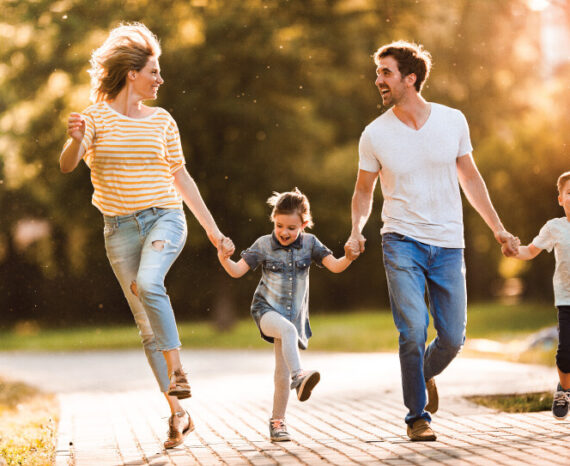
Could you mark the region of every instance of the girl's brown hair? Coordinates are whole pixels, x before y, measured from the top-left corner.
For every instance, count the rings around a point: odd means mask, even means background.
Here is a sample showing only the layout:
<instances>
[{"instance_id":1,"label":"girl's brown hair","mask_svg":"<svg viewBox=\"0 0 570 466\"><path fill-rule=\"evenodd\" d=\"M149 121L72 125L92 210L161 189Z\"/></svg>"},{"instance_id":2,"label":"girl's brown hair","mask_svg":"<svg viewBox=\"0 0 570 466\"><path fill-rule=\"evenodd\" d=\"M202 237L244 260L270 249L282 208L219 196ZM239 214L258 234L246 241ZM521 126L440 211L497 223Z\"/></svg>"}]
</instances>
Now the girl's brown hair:
<instances>
[{"instance_id":1,"label":"girl's brown hair","mask_svg":"<svg viewBox=\"0 0 570 466\"><path fill-rule=\"evenodd\" d=\"M272 196L267 201L268 204L273 207L273 209L270 217L271 221L274 221L276 215L285 214L287 215L297 213L300 217L302 222L307 224L306 228L311 228L314 224L312 218L309 202L307 196L302 193L298 188L294 188L292 191L282 193L274 192Z\"/></svg>"},{"instance_id":2,"label":"girl's brown hair","mask_svg":"<svg viewBox=\"0 0 570 466\"><path fill-rule=\"evenodd\" d=\"M90 61L91 67L89 71L91 78L91 101L95 103L106 100L113 100L125 85L128 72L132 70L139 71L144 68L149 58L153 56L158 58L162 52L157 38L143 23L123 23L111 31L104 44L93 52Z\"/></svg>"}]
</instances>

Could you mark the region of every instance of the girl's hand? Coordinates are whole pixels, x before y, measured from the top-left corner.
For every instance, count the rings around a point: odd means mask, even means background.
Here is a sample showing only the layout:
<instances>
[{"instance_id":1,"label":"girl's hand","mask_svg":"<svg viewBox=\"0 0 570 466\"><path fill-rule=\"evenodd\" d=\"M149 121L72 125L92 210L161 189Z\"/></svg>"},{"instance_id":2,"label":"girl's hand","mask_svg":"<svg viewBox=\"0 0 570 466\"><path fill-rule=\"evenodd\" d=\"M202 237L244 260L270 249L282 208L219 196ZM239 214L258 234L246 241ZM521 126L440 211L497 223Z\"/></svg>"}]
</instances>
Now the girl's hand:
<instances>
[{"instance_id":1,"label":"girl's hand","mask_svg":"<svg viewBox=\"0 0 570 466\"><path fill-rule=\"evenodd\" d=\"M359 244L357 240L352 238L349 238L344 247L345 253L345 257L347 257L350 261L354 261L359 256L361 252Z\"/></svg>"},{"instance_id":2,"label":"girl's hand","mask_svg":"<svg viewBox=\"0 0 570 466\"><path fill-rule=\"evenodd\" d=\"M225 258L228 258L232 256L235 251L235 246L230 238L224 236L222 240L219 244L218 252Z\"/></svg>"},{"instance_id":3,"label":"girl's hand","mask_svg":"<svg viewBox=\"0 0 570 466\"><path fill-rule=\"evenodd\" d=\"M68 136L78 142L81 142L84 136L85 132L85 128L86 126L85 121L82 115L78 113L71 113L68 119L68 123L67 132Z\"/></svg>"}]
</instances>

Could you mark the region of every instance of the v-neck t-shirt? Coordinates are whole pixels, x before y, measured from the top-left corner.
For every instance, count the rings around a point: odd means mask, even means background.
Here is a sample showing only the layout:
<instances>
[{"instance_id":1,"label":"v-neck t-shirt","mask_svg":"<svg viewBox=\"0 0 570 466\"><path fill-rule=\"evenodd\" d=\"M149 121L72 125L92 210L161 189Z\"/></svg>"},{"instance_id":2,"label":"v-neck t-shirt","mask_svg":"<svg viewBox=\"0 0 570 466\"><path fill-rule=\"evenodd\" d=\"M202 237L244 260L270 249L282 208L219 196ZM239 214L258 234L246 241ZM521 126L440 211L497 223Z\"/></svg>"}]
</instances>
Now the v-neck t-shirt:
<instances>
[{"instance_id":1,"label":"v-neck t-shirt","mask_svg":"<svg viewBox=\"0 0 570 466\"><path fill-rule=\"evenodd\" d=\"M422 127L416 130L408 126L399 119L391 108L368 125L361 135L359 146L359 168L364 171L379 172L383 198L381 234L391 232L403 234L423 243L441 247L461 248L465 246L464 239L462 205L457 173L457 159L472 152L472 148L467 121L460 111L440 104L430 103L431 109L429 117Z\"/></svg>"}]
</instances>

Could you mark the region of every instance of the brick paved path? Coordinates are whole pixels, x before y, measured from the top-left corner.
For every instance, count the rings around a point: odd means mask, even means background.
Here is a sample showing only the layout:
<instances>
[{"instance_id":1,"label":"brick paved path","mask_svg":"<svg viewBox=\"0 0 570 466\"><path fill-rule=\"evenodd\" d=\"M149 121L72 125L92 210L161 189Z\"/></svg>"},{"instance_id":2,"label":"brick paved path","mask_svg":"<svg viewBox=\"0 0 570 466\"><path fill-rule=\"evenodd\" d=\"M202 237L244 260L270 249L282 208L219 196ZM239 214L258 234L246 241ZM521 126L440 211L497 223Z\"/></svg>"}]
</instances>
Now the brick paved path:
<instances>
[{"instance_id":1,"label":"brick paved path","mask_svg":"<svg viewBox=\"0 0 570 466\"><path fill-rule=\"evenodd\" d=\"M56 466L176 465L367 464L448 464L453 465L570 464L570 454L567 444L570 423L554 420L549 412L529 414L501 414L465 402L463 395L481 393L506 393L553 389L556 379L554 368L516 364L499 361L458 358L438 379L441 403L432 425L438 436L438 442L412 443L407 439L403 419L405 412L401 398L398 357L394 354L367 354L303 353L304 367L320 369L323 378L309 401L301 403L291 396L287 417L293 442L269 443L267 422L270 413L272 390L272 355L270 351L183 351L183 360L191 373L193 398L183 401L197 426L180 448L164 451L161 444L166 437L168 410L161 394L157 391L141 351L58 354L0 353L0 372L60 393L61 411Z\"/></svg>"},{"instance_id":2,"label":"brick paved path","mask_svg":"<svg viewBox=\"0 0 570 466\"><path fill-rule=\"evenodd\" d=\"M433 425L439 436L437 442L413 443L408 440L401 420L403 412L399 398L390 393L378 396L356 397L332 396L316 397L302 405L294 400L288 413L289 430L294 438L293 442L271 443L267 437L267 418L268 396L244 400L204 399L188 403L197 428L180 448L165 451L161 448L166 426L161 398L147 391L135 391L116 394L89 393L62 395L63 407L57 465L168 465L223 464L238 465L301 464L315 465L326 464L342 465L363 464L464 464L485 465L530 464L570 464L570 454L567 441L568 423L555 421L549 413L523 414L497 414L475 409L457 400L434 416Z\"/></svg>"}]
</instances>

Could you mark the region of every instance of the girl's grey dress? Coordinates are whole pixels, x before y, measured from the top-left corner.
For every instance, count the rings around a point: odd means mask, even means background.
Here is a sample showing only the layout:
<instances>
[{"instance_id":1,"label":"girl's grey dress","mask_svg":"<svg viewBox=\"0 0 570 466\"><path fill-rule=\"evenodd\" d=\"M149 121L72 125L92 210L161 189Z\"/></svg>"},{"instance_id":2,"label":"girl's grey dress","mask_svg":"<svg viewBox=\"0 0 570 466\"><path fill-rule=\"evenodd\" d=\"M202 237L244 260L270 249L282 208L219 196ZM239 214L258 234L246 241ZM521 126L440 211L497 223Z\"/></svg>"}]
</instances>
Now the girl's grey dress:
<instances>
[{"instance_id":1,"label":"girl's grey dress","mask_svg":"<svg viewBox=\"0 0 570 466\"><path fill-rule=\"evenodd\" d=\"M253 271L260 265L262 266L262 276L253 297L251 308L251 313L260 331L261 337L267 341L273 343L274 339L263 334L260 327L261 316L269 311L276 311L295 325L299 337L298 344L301 349L307 349L308 341L312 334L309 321L308 299L309 295L309 268L312 261L322 268L322 259L333 253L317 239L313 234L301 233L295 242L287 246L281 245L273 233L261 237L255 241L251 247L241 252L241 256Z\"/></svg>"}]
</instances>

